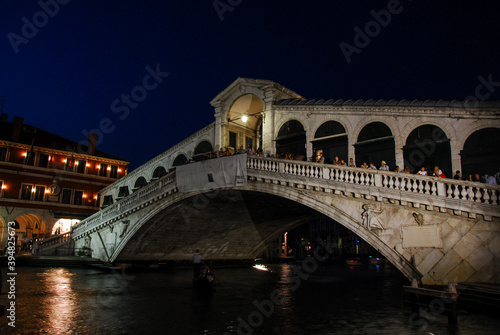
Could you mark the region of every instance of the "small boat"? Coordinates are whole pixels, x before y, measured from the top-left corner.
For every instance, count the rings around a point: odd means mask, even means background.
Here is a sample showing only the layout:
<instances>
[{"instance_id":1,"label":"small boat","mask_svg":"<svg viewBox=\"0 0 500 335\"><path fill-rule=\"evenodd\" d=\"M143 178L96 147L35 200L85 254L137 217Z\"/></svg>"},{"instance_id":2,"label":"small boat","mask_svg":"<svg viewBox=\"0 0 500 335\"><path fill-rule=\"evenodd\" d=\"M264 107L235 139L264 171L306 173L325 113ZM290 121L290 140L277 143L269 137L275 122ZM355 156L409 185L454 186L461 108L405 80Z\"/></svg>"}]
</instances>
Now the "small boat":
<instances>
[{"instance_id":1,"label":"small boat","mask_svg":"<svg viewBox=\"0 0 500 335\"><path fill-rule=\"evenodd\" d=\"M212 284L215 280L215 276L208 266L205 265L205 268L201 271L200 275L194 278L193 281L193 287L196 289L206 289L204 290L211 288Z\"/></svg>"}]
</instances>

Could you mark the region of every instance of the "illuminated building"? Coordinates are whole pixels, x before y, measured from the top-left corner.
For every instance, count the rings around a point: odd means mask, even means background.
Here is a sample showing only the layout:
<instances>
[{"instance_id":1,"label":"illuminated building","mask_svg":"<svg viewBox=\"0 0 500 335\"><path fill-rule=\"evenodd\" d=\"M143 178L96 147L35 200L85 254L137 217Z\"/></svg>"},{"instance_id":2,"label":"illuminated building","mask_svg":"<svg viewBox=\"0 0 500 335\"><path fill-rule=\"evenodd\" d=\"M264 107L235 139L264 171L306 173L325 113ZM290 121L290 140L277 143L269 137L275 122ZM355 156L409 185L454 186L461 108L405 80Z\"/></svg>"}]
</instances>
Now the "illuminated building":
<instances>
[{"instance_id":1,"label":"illuminated building","mask_svg":"<svg viewBox=\"0 0 500 335\"><path fill-rule=\"evenodd\" d=\"M112 155L96 150L97 136L89 133L88 141L75 142L33 126L27 125L22 117L14 117L10 123L7 114L2 114L0 121L0 252L4 251L7 245L8 231L8 223L13 221L16 228L16 243L19 249L29 250L32 241L67 232L73 224L99 210L99 191L125 175L128 162Z\"/></svg>"}]
</instances>

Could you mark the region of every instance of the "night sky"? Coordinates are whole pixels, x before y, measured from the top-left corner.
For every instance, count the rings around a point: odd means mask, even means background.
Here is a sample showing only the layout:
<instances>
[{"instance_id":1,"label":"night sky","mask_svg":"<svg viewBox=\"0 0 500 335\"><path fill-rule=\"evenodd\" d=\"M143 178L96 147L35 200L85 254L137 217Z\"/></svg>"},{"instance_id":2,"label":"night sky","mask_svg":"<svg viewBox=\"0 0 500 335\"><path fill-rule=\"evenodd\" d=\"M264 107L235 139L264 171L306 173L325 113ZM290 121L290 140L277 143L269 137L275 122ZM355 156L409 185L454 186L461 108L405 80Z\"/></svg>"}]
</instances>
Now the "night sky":
<instances>
[{"instance_id":1,"label":"night sky","mask_svg":"<svg viewBox=\"0 0 500 335\"><path fill-rule=\"evenodd\" d=\"M500 14L498 1L433 1L275 0L154 0L150 1L2 0L0 13L1 57L0 95L5 95L4 113L24 117L26 123L77 141L86 140L85 132L102 127L103 120L107 120L98 149L130 161L129 172L215 120L214 111L208 102L240 76L272 80L309 99L427 99L464 100L474 98L500 101Z\"/></svg>"}]
</instances>

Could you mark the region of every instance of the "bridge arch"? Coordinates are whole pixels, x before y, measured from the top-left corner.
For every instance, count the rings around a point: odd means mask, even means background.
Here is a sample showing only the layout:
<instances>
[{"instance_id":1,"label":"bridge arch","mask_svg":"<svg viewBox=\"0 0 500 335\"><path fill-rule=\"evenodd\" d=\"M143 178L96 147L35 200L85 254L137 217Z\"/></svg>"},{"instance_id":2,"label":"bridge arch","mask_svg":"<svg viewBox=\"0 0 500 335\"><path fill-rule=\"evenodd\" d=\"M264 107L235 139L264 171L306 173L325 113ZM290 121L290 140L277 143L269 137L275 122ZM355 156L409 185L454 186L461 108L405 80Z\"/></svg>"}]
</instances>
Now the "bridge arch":
<instances>
[{"instance_id":1,"label":"bridge arch","mask_svg":"<svg viewBox=\"0 0 500 335\"><path fill-rule=\"evenodd\" d=\"M247 192L263 195L268 195L298 204L309 210L306 214L307 218L297 216L285 225L274 226L271 230L266 230L267 236L262 236L262 240L252 244L257 246L251 255L246 255L246 259L256 257L266 250L269 241L278 236L284 231L292 229L312 220L312 213L319 213L336 221L356 234L377 250L399 269L409 279L414 278L419 279L423 276L401 255L382 241L376 233L365 228L362 224L362 204L353 199L354 206L359 207L357 216L348 212L331 199L304 195L299 189L284 191L282 187L275 185L271 188L268 183L251 182L247 186L236 189L231 189L230 192ZM111 257L111 261L115 261L126 248L133 248L138 245L144 245L142 238L146 236L142 230L140 236L134 237L144 226L146 230L153 229L155 225L160 225L167 229L165 219L171 217L170 213L163 211L174 210L184 211L187 217L197 210L195 207L197 203L202 205L204 201L210 202L215 197L221 196L220 192L226 191L217 190L212 192L202 192L176 193L167 198L145 214L138 216L138 220L131 228L130 232L117 245ZM219 243L219 245L211 247L216 249L229 242L222 239L211 244ZM186 205L183 201L193 199L193 206ZM137 238L132 246L128 246L129 242ZM186 251L186 261L190 256L189 251ZM148 222L151 226L145 226ZM169 246L174 249L177 246ZM184 239L180 242L184 244ZM204 209L200 206L199 210Z\"/></svg>"}]
</instances>

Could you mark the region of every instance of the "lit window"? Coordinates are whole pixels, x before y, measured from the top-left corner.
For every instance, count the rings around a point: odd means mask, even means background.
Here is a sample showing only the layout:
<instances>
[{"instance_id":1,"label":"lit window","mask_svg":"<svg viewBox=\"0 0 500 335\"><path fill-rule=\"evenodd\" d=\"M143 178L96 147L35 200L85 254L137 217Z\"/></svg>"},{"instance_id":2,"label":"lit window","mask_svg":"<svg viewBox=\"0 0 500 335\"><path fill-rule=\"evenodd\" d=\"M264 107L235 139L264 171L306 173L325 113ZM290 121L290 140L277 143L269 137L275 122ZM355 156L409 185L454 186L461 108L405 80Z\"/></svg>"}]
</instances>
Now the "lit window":
<instances>
[{"instance_id":1,"label":"lit window","mask_svg":"<svg viewBox=\"0 0 500 335\"><path fill-rule=\"evenodd\" d=\"M63 189L62 192L61 202L64 204L70 204L71 202L72 190L70 189Z\"/></svg>"},{"instance_id":2,"label":"lit window","mask_svg":"<svg viewBox=\"0 0 500 335\"><path fill-rule=\"evenodd\" d=\"M75 190L74 192L74 196L73 203L75 205L82 205L83 199L83 191L79 190Z\"/></svg>"},{"instance_id":3,"label":"lit window","mask_svg":"<svg viewBox=\"0 0 500 335\"><path fill-rule=\"evenodd\" d=\"M31 197L33 189L33 185L29 184L23 184L21 188L21 199L24 200L31 200Z\"/></svg>"},{"instance_id":4,"label":"lit window","mask_svg":"<svg viewBox=\"0 0 500 335\"><path fill-rule=\"evenodd\" d=\"M44 201L45 195L45 186L36 186L34 194L34 200L37 201Z\"/></svg>"}]
</instances>

